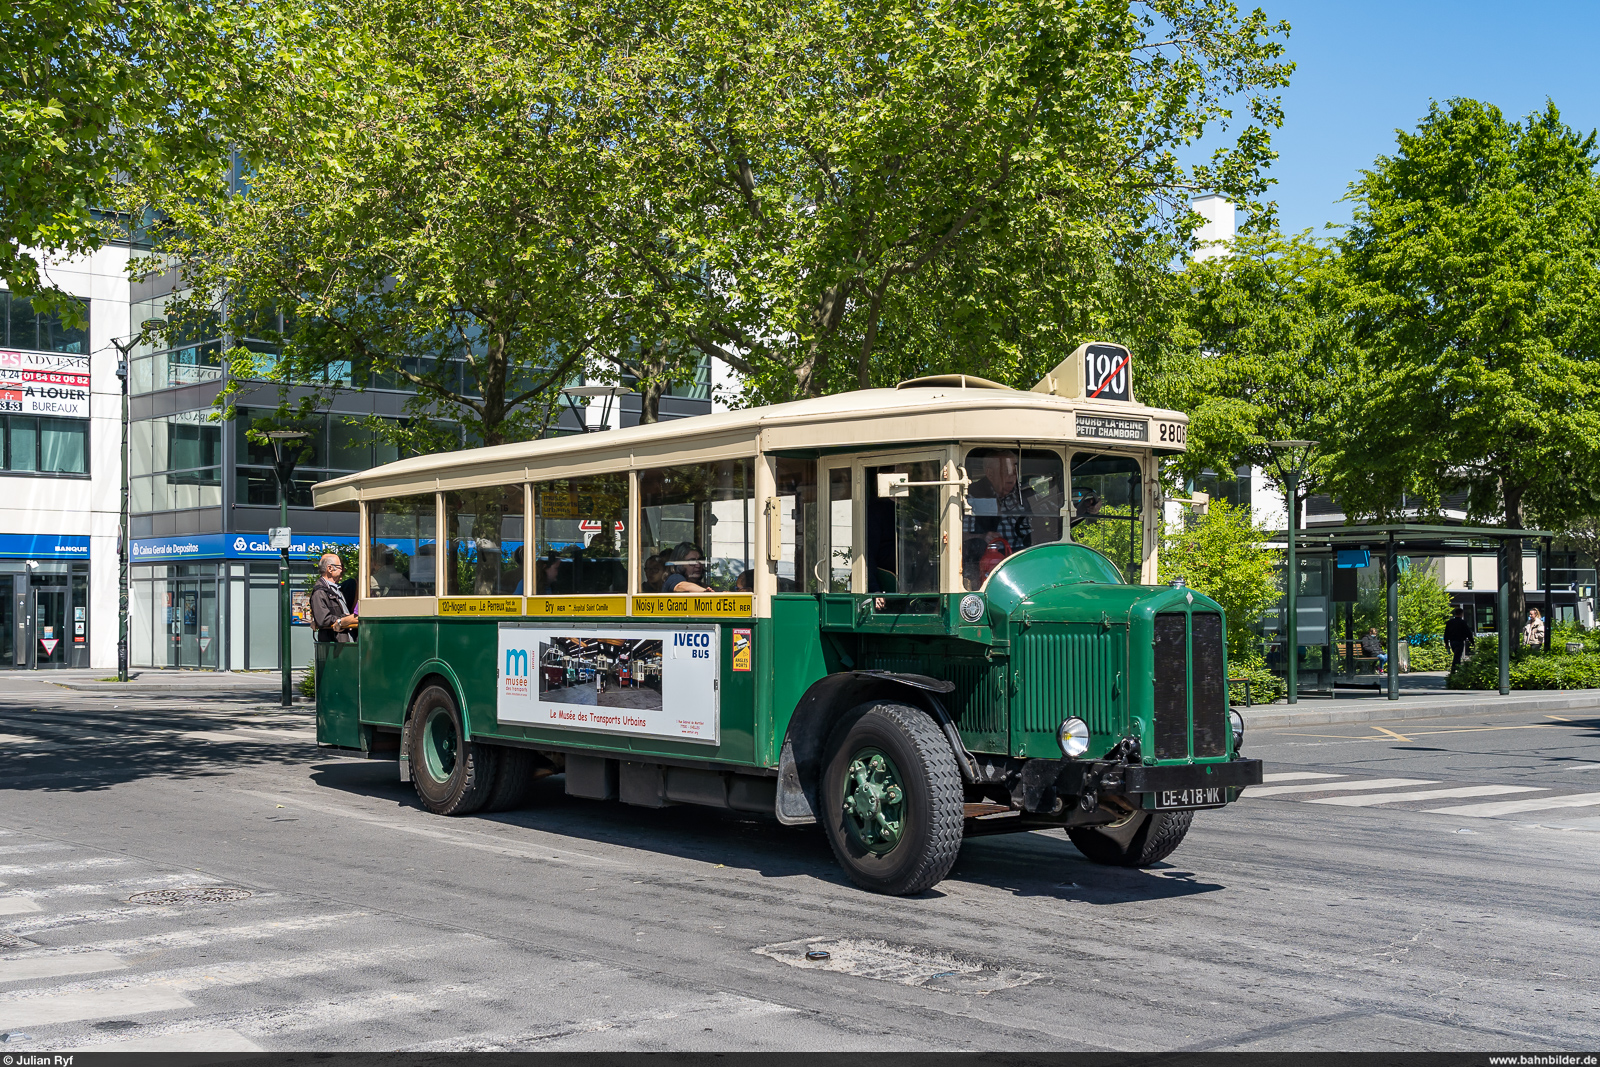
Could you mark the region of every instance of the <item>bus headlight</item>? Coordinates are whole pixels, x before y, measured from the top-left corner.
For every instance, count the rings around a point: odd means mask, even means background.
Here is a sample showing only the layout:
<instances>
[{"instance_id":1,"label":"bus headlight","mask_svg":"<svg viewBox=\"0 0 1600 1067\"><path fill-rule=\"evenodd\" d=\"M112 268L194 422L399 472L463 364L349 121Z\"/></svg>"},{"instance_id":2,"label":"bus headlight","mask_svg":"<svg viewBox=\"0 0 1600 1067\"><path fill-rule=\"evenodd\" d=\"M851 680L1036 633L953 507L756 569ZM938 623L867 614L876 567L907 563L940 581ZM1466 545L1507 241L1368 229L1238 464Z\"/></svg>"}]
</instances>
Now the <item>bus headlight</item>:
<instances>
[{"instance_id":1,"label":"bus headlight","mask_svg":"<svg viewBox=\"0 0 1600 1067\"><path fill-rule=\"evenodd\" d=\"M1242 747L1245 726L1242 714L1236 709L1230 708L1230 718L1234 751L1238 752Z\"/></svg>"},{"instance_id":2,"label":"bus headlight","mask_svg":"<svg viewBox=\"0 0 1600 1067\"><path fill-rule=\"evenodd\" d=\"M1063 721L1058 729L1058 743L1065 756L1069 758L1076 758L1084 754L1088 749L1090 741L1090 733L1087 724L1077 717L1070 717Z\"/></svg>"},{"instance_id":3,"label":"bus headlight","mask_svg":"<svg viewBox=\"0 0 1600 1067\"><path fill-rule=\"evenodd\" d=\"M959 607L959 613L963 621L971 624L981 622L985 612L985 604L983 598L975 593L969 593L960 600Z\"/></svg>"}]
</instances>

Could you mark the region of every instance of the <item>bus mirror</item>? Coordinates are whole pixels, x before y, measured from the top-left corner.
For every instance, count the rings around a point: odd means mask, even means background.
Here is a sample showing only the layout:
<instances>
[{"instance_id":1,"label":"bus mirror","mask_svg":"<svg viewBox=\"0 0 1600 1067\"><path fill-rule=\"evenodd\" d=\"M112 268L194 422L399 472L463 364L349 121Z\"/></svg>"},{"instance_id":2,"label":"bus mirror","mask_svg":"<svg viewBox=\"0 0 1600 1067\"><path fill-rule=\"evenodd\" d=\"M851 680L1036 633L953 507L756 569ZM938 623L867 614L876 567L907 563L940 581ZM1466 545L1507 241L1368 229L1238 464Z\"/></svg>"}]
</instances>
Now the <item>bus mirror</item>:
<instances>
[{"instance_id":1,"label":"bus mirror","mask_svg":"<svg viewBox=\"0 0 1600 1067\"><path fill-rule=\"evenodd\" d=\"M885 498L905 498L910 496L909 473L878 473L877 478L877 496Z\"/></svg>"}]
</instances>

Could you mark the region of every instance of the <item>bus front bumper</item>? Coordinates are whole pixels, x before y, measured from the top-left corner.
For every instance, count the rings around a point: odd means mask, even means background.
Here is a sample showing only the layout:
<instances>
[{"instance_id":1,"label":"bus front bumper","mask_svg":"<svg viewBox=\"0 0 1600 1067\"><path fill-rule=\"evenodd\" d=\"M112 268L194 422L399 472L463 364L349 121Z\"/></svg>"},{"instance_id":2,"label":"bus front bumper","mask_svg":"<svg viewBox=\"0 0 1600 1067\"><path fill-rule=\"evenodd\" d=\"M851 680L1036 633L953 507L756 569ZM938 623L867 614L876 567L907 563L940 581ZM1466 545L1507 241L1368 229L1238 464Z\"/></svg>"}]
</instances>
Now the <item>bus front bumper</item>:
<instances>
[{"instance_id":1,"label":"bus front bumper","mask_svg":"<svg viewBox=\"0 0 1600 1067\"><path fill-rule=\"evenodd\" d=\"M1136 805L1149 810L1191 810L1222 806L1237 798L1242 788L1262 782L1262 760L1239 758L1220 763L1147 766L1107 760L1030 760L1023 766L1018 786L1023 811L1053 814L1076 806L1085 811L1093 811L1102 795L1124 796Z\"/></svg>"}]
</instances>

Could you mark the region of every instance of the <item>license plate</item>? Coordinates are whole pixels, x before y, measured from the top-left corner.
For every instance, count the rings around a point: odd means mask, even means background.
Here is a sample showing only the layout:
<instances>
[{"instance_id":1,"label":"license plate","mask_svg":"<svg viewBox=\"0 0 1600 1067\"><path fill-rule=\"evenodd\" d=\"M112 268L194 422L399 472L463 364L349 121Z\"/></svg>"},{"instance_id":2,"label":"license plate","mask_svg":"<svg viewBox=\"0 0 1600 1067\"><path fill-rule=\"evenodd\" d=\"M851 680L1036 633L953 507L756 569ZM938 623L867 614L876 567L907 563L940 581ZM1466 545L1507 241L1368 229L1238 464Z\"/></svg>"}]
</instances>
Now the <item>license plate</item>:
<instances>
[{"instance_id":1,"label":"license plate","mask_svg":"<svg viewBox=\"0 0 1600 1067\"><path fill-rule=\"evenodd\" d=\"M1158 810L1185 809L1204 807L1224 806L1227 802L1227 787L1200 787L1157 791L1154 795L1153 809Z\"/></svg>"}]
</instances>

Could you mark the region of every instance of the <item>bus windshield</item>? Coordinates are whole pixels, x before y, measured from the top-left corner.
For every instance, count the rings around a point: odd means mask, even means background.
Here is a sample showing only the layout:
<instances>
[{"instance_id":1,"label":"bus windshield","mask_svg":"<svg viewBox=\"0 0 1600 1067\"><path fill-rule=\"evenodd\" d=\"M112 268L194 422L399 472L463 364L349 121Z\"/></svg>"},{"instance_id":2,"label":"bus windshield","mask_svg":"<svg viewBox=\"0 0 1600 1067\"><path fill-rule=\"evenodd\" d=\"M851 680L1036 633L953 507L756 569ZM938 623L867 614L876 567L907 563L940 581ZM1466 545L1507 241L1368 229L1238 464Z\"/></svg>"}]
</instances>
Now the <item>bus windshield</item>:
<instances>
[{"instance_id":1,"label":"bus windshield","mask_svg":"<svg viewBox=\"0 0 1600 1067\"><path fill-rule=\"evenodd\" d=\"M1059 454L1051 450L986 447L968 450L967 473L973 480L967 495L971 513L962 517L962 575L964 589L977 589L1001 560L1027 547L1061 540L1064 493L1063 461Z\"/></svg>"}]
</instances>

